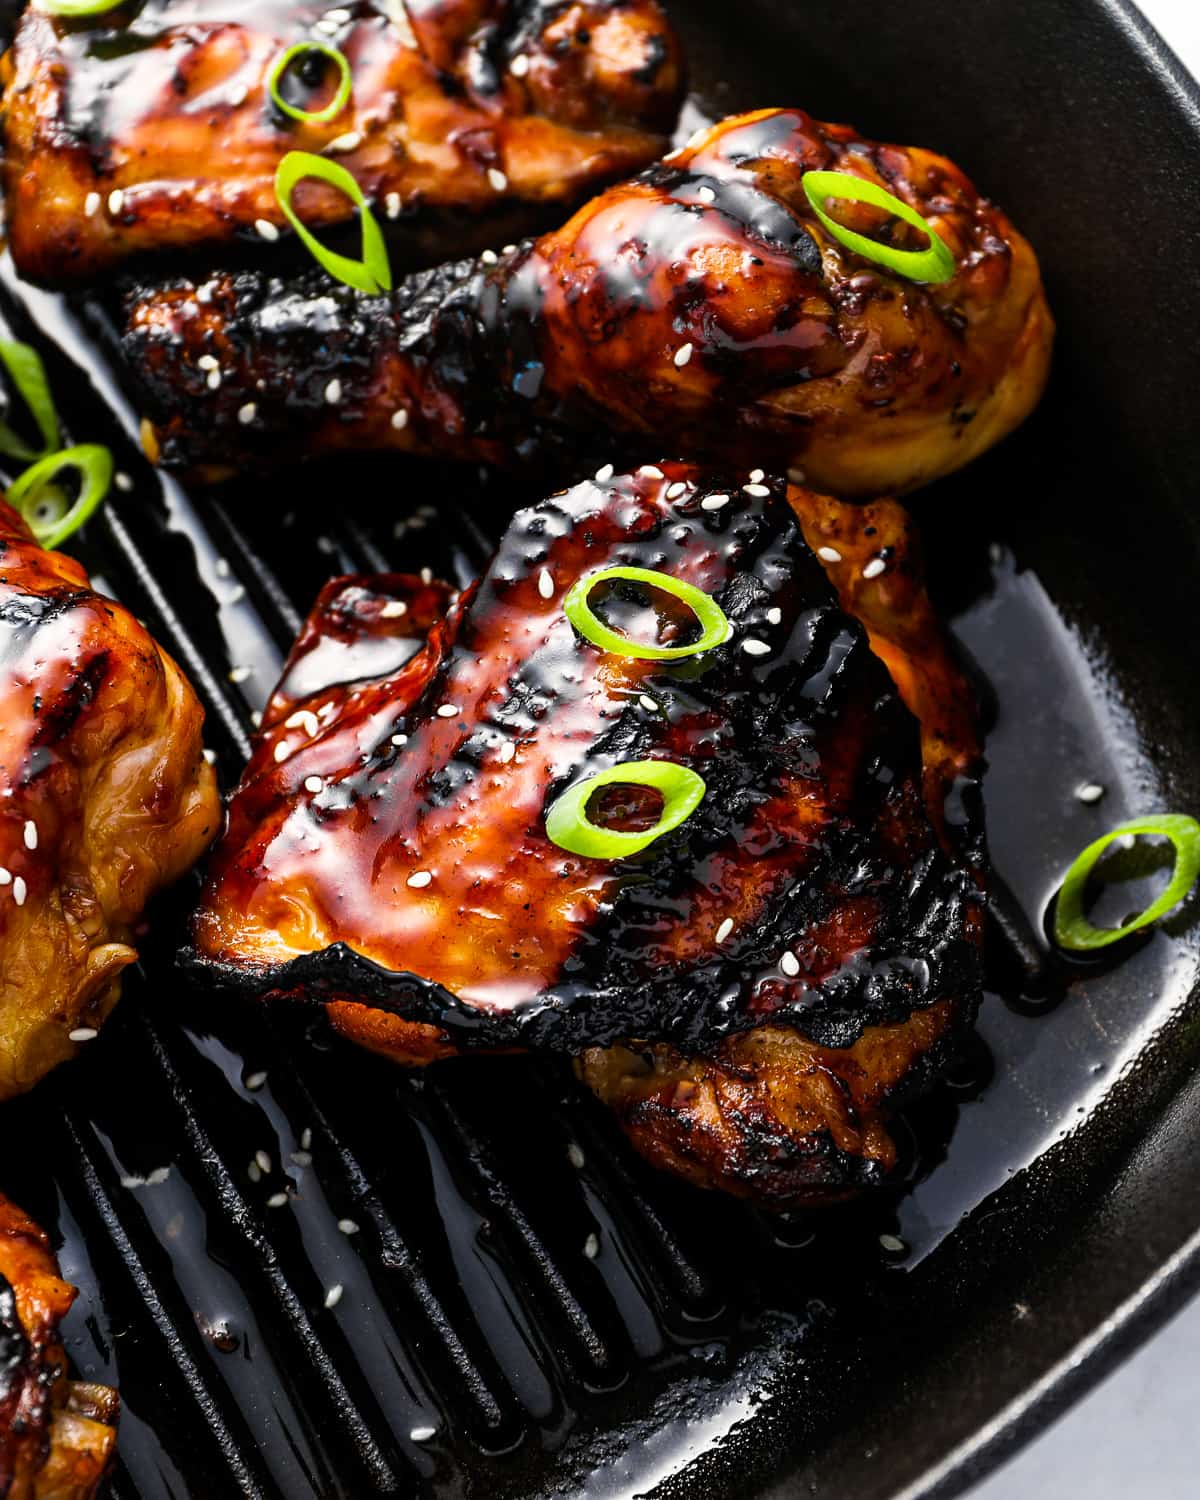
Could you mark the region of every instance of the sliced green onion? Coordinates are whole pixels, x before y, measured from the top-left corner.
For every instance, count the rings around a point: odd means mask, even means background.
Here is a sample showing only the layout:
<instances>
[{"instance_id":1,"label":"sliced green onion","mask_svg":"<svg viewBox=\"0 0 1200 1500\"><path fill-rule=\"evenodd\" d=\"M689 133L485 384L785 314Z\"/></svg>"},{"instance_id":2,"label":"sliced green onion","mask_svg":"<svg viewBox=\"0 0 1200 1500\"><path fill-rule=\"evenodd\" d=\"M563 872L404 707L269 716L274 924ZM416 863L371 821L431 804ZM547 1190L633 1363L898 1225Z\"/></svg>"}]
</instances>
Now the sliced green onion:
<instances>
[{"instance_id":1,"label":"sliced green onion","mask_svg":"<svg viewBox=\"0 0 1200 1500\"><path fill-rule=\"evenodd\" d=\"M107 494L113 474L113 460L109 449L99 445L90 444L68 448L45 457L21 473L8 490L7 500L26 520L39 543L46 548L56 548L91 516ZM54 482L61 471L76 469L82 479L78 496L72 504Z\"/></svg>"},{"instance_id":2,"label":"sliced green onion","mask_svg":"<svg viewBox=\"0 0 1200 1500\"><path fill-rule=\"evenodd\" d=\"M802 185L815 214L824 227L845 247L911 280L927 283L943 283L952 279L956 271L955 258L945 242L919 213L879 186L852 174L826 171L808 171L802 176ZM929 239L929 246L923 251L908 251L891 248L841 225L826 213L825 204L831 198L867 203L883 209L925 233Z\"/></svg>"},{"instance_id":3,"label":"sliced green onion","mask_svg":"<svg viewBox=\"0 0 1200 1500\"><path fill-rule=\"evenodd\" d=\"M318 124L330 122L345 108L351 93L351 71L349 61L341 51L332 46L312 41L302 41L288 48L277 57L267 76L266 83L269 96L277 108L290 117L308 123ZM312 54L319 55L334 63L339 73L338 87L330 103L322 109L315 111L305 110L289 103L282 95L280 88L283 76L296 60Z\"/></svg>"},{"instance_id":4,"label":"sliced green onion","mask_svg":"<svg viewBox=\"0 0 1200 1500\"><path fill-rule=\"evenodd\" d=\"M705 781L695 772L672 761L648 760L628 762L595 774L574 784L556 800L544 819L547 835L557 846L569 852L593 858L612 859L635 854L685 821L695 810L707 792ZM587 805L597 789L614 784L650 787L662 793L663 805L659 820L649 829L636 832L605 828L592 822L587 813Z\"/></svg>"},{"instance_id":5,"label":"sliced green onion","mask_svg":"<svg viewBox=\"0 0 1200 1500\"><path fill-rule=\"evenodd\" d=\"M0 341L0 357L12 381L34 418L43 440L43 447L34 450L6 423L0 421L0 453L28 463L52 453L59 448L61 441L58 419L41 358L35 349L27 344L14 341Z\"/></svg>"},{"instance_id":6,"label":"sliced green onion","mask_svg":"<svg viewBox=\"0 0 1200 1500\"><path fill-rule=\"evenodd\" d=\"M275 173L275 192L282 211L313 256L334 278L368 294L392 290L392 279L388 256L382 233L357 182L348 170L324 157L302 151L291 151L284 156ZM343 193L359 208L362 234L362 259L356 260L336 253L324 246L301 222L290 202L295 188L305 177L321 180Z\"/></svg>"},{"instance_id":7,"label":"sliced green onion","mask_svg":"<svg viewBox=\"0 0 1200 1500\"><path fill-rule=\"evenodd\" d=\"M580 634L604 651L637 659L672 660L700 654L724 643L732 633L732 626L721 608L711 596L694 586L661 571L635 567L613 566L596 571L577 580L566 596L563 607L567 618ZM676 647L664 647L634 640L605 625L592 611L589 600L592 592L599 584L611 580L628 580L652 586L673 596L693 612L703 632L694 643Z\"/></svg>"},{"instance_id":8,"label":"sliced green onion","mask_svg":"<svg viewBox=\"0 0 1200 1500\"><path fill-rule=\"evenodd\" d=\"M80 18L102 14L124 4L128 0L34 0L33 8L45 14L71 19Z\"/></svg>"},{"instance_id":9,"label":"sliced green onion","mask_svg":"<svg viewBox=\"0 0 1200 1500\"><path fill-rule=\"evenodd\" d=\"M1158 814L1120 824L1085 848L1070 867L1058 895L1054 918L1054 939L1059 946L1070 951L1088 951L1106 946L1159 919L1185 898L1200 874L1200 823L1186 815ZM1143 912L1117 928L1098 928L1089 923L1083 915L1083 900L1087 880L1105 850L1116 840L1125 836L1139 834L1167 838L1175 848L1173 876L1159 897Z\"/></svg>"}]
</instances>

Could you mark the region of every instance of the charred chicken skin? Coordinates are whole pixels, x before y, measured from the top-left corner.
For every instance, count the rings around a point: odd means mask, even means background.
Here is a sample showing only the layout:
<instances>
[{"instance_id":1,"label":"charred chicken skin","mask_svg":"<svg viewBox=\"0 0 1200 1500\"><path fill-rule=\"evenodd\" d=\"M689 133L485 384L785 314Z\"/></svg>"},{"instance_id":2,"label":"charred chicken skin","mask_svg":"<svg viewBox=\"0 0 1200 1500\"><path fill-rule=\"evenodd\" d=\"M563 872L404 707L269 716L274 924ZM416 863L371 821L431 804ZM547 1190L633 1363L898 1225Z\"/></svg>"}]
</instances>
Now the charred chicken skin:
<instances>
[{"instance_id":1,"label":"charred chicken skin","mask_svg":"<svg viewBox=\"0 0 1200 1500\"><path fill-rule=\"evenodd\" d=\"M194 864L218 829L221 809L212 770L201 754L202 708L176 665L124 608L94 593L80 564L36 543L18 514L0 501L0 1100L22 1092L76 1051L73 1030L98 1027L118 999L120 972L138 957L132 941L148 897Z\"/></svg>"},{"instance_id":2,"label":"charred chicken skin","mask_svg":"<svg viewBox=\"0 0 1200 1500\"><path fill-rule=\"evenodd\" d=\"M977 795L978 750L968 698L926 600L904 513L890 501L857 508L778 483L666 463L582 484L518 515L485 576L460 598L406 576L334 581L320 599L268 713L215 854L187 962L207 979L261 997L320 1000L338 1031L403 1063L418 1064L472 1049L542 1047L569 1054L645 1155L684 1177L781 1207L840 1196L884 1178L896 1154L885 1120L898 1099L933 1077L973 1016L978 994L983 849ZM712 595L732 622L732 637L703 655L666 663L606 652L574 631L563 598L580 576L613 565L657 568ZM608 861L566 852L547 837L545 815L568 786L600 769L644 759L675 761L701 774L708 790L690 819L636 856ZM692 622L635 590L594 599L637 639L679 642Z\"/></svg>"},{"instance_id":3,"label":"charred chicken skin","mask_svg":"<svg viewBox=\"0 0 1200 1500\"><path fill-rule=\"evenodd\" d=\"M487 210L503 197L534 202L563 201L656 159L675 121L683 83L677 43L654 0L379 0L340 8L298 0L148 0L76 23L26 8L0 72L5 98L3 140L10 248L21 274L51 284L93 278L134 253L217 245L243 235L255 243L289 227L275 196L274 173L287 151L330 152L392 218L424 206ZM346 106L328 121L295 120L271 103L271 67L287 48L306 41L337 47L349 63L353 87ZM354 215L349 198L322 183L306 182L293 201L307 224L328 228ZM289 104L318 113L334 95L311 58L282 90Z\"/></svg>"},{"instance_id":4,"label":"charred chicken skin","mask_svg":"<svg viewBox=\"0 0 1200 1500\"><path fill-rule=\"evenodd\" d=\"M109 1387L68 1380L58 1326L75 1299L75 1289L62 1280L44 1232L12 1203L0 1196L0 1496L7 1500L90 1500L97 1492L115 1450L118 1397Z\"/></svg>"},{"instance_id":5,"label":"charred chicken skin","mask_svg":"<svg viewBox=\"0 0 1200 1500\"><path fill-rule=\"evenodd\" d=\"M618 435L638 458L667 431L679 452L803 472L812 487L852 498L910 489L959 468L1024 419L1044 388L1053 330L1033 250L1000 209L980 196L954 164L928 151L864 141L849 127L822 124L797 110L771 110L727 119L641 175L594 198L560 230L486 261L458 263L408 278L389 296L365 297L315 271L296 280L228 273L133 288L128 297L123 343L163 462L218 477L234 460L274 461L305 451L388 448L507 463L544 455L560 469L578 452L581 433ZM810 168L850 173L882 186L927 217L954 255L957 272L945 285L919 286L844 248L815 217L801 183ZM887 215L859 205L863 232L883 231ZM206 379L207 357L218 361L221 384Z\"/></svg>"}]
</instances>

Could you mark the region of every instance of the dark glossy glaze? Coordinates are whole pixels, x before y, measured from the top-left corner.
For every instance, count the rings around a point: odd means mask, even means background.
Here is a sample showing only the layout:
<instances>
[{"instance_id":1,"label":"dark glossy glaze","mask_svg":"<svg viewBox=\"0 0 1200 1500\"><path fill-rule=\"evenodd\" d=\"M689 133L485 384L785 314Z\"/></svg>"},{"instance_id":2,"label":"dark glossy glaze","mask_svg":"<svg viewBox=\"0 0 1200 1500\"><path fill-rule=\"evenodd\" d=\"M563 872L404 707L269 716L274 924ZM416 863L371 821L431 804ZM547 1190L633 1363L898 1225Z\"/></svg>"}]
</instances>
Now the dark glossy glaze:
<instances>
[{"instance_id":1,"label":"dark glossy glaze","mask_svg":"<svg viewBox=\"0 0 1200 1500\"><path fill-rule=\"evenodd\" d=\"M234 454L266 463L305 450L388 447L504 462L543 455L559 466L577 450L579 432L611 434L635 448L669 433L674 449L767 467L802 468L813 487L851 496L909 488L958 467L1007 432L1036 403L1044 381L1053 331L1032 249L999 208L982 198L952 162L926 151L864 141L847 127L823 125L799 111L768 111L728 119L638 178L593 199L560 230L510 251L497 264L463 263L408 278L391 297L365 298L317 273L288 281L252 273L135 287L129 295L124 345L166 463L216 471ZM943 287L918 287L844 250L816 221L800 183L811 168L851 171L880 182L928 217L955 253L958 274ZM195 362L206 354L220 362L221 384L214 391ZM254 420L238 419L251 400Z\"/></svg>"},{"instance_id":2,"label":"dark glossy glaze","mask_svg":"<svg viewBox=\"0 0 1200 1500\"><path fill-rule=\"evenodd\" d=\"M0 1196L0 1494L40 1500L92 1500L115 1452L117 1396L110 1388L68 1381L58 1325L74 1301L75 1289L62 1280L44 1232L12 1203Z\"/></svg>"},{"instance_id":3,"label":"dark glossy glaze","mask_svg":"<svg viewBox=\"0 0 1200 1500\"><path fill-rule=\"evenodd\" d=\"M133 935L150 895L193 865L217 831L221 812L213 773L202 755L203 710L178 668L127 610L94 592L78 562L38 546L14 511L0 501L0 1099L22 1091L77 1050L70 1031L99 1025L118 998L120 972L137 958Z\"/></svg>"},{"instance_id":4,"label":"dark glossy glaze","mask_svg":"<svg viewBox=\"0 0 1200 1500\"><path fill-rule=\"evenodd\" d=\"M922 1040L890 1050L907 1058L882 1095L971 1014L978 985L980 827L971 795L969 825L945 840L938 831L947 794L958 803L977 769L972 742L938 765L923 791L921 727L905 707L860 622L846 613L782 498L782 489L665 463L659 471L581 485L517 516L485 577L431 630L426 645L390 675L275 705L231 808L195 927L192 960L208 977L254 993L325 998L343 1031L412 1062L454 1049L535 1046L575 1052L632 1038L707 1053L751 1031L790 1032L815 1049L879 1048L879 1035L927 1012ZM731 642L700 658L669 665L607 655L577 637L561 610L564 593L581 573L615 563L661 568L718 596L736 628ZM627 759L670 758L701 771L709 792L690 822L637 857L612 863L568 855L545 837L544 810L578 777ZM335 599L354 599L377 633L387 597L411 604L430 590L402 578L367 588L360 579L330 589L305 637L317 637ZM919 591L919 580L881 536L847 540L839 590L882 545L897 574L862 611L873 631L885 627L884 590ZM807 1142L805 1181L857 1182L863 1142ZM834 502L796 491L793 501L818 539L849 527ZM408 650L414 608L394 620ZM779 965L789 947L800 964L792 978ZM700 503L716 493L732 499L714 511ZM745 640L766 642L767 655L748 654ZM719 944L714 935L728 917L735 929Z\"/></svg>"},{"instance_id":5,"label":"dark glossy glaze","mask_svg":"<svg viewBox=\"0 0 1200 1500\"><path fill-rule=\"evenodd\" d=\"M574 0L565 6L537 0L430 0L394 7L354 0L326 30L316 25L333 6L299 0L151 0L85 24L60 22L27 8L5 63L4 167L12 252L23 274L52 282L89 278L133 253L210 244L250 235L259 219L286 229L272 186L277 161L292 148L318 152L351 134L361 141L336 155L379 206L398 193L398 213L430 205L487 210L501 197L557 202L646 163L662 150L680 104L682 76L677 43L655 0ZM353 94L336 119L319 125L291 120L272 106L264 83L280 51L307 38L338 46L352 66ZM309 183L295 197L306 221L327 226L348 218L353 209L343 194Z\"/></svg>"}]
</instances>

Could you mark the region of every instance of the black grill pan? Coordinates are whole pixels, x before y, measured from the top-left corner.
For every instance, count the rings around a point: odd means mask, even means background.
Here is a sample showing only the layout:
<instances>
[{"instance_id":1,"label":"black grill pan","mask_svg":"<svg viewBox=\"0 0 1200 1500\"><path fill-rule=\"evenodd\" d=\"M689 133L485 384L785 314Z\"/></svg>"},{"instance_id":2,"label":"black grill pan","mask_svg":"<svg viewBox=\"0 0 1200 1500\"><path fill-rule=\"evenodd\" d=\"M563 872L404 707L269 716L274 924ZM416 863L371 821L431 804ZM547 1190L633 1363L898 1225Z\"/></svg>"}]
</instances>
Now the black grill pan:
<instances>
[{"instance_id":1,"label":"black grill pan","mask_svg":"<svg viewBox=\"0 0 1200 1500\"><path fill-rule=\"evenodd\" d=\"M832 1216L778 1222L649 1173L560 1067L538 1060L466 1060L410 1076L330 1041L315 1023L222 1005L185 988L171 965L195 884L159 903L142 964L104 1035L27 1099L8 1107L0 1186L47 1225L80 1292L67 1340L78 1373L120 1385L124 1406L116 1500L350 1497L764 1496L880 1500L951 1495L1078 1393L1193 1288L1200 1259L1200 1021L1195 903L1123 961L1080 969L1068 989L1037 961L1036 934L1058 873L1089 837L1135 811L1200 809L1197 548L1200 107L1195 90L1149 30L1119 0L911 0L899 7L854 0L674 0L693 61L696 116L781 103L947 151L1009 208L1040 249L1062 335L1046 404L1014 441L920 499L936 591L993 704L988 800L995 865L1030 921L1024 955L1000 943L975 1053L906 1123L906 1177L895 1192ZM209 707L208 740L229 783L283 652L320 583L336 570L427 565L465 581L526 491L434 464L347 460L189 496L139 458L135 416L97 350L100 314L23 287L2 268L0 304L10 331L43 347L73 439L109 441L130 479L89 527L81 551L97 578L144 619L187 669ZM1084 779L1107 788L1096 807L1072 795Z\"/></svg>"}]
</instances>

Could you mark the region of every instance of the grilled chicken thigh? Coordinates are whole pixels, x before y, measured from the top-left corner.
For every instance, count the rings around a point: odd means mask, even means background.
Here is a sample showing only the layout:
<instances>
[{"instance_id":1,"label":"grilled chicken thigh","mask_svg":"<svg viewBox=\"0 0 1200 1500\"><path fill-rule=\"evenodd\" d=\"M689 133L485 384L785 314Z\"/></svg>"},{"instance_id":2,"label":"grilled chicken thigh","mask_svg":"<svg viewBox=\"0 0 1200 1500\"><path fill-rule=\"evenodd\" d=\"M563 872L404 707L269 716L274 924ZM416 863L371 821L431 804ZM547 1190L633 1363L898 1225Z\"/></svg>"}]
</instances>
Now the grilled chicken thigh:
<instances>
[{"instance_id":1,"label":"grilled chicken thigh","mask_svg":"<svg viewBox=\"0 0 1200 1500\"><path fill-rule=\"evenodd\" d=\"M424 205L487 210L503 198L561 202L652 161L663 150L678 109L683 79L676 39L654 0L373 0L338 8L309 0L146 0L79 23L26 8L0 73L5 92L4 171L10 247L21 274L46 282L73 282L96 276L136 252L209 246L243 236L255 241L287 227L272 185L279 160L292 149L331 154L392 217ZM336 117L321 123L292 119L272 104L267 87L272 65L284 50L305 40L338 47L350 66L353 91ZM295 203L307 224L328 227L351 217L355 207L341 192L310 181L297 190ZM318 112L333 94L318 70L313 89L288 101Z\"/></svg>"},{"instance_id":2,"label":"grilled chicken thigh","mask_svg":"<svg viewBox=\"0 0 1200 1500\"><path fill-rule=\"evenodd\" d=\"M120 972L138 957L133 942L148 897L191 867L217 831L221 812L213 774L201 753L202 708L177 666L125 609L93 592L79 563L38 546L17 513L0 501L0 1100L22 1092L77 1049L70 1033L99 1025L117 1000Z\"/></svg>"},{"instance_id":3,"label":"grilled chicken thigh","mask_svg":"<svg viewBox=\"0 0 1200 1500\"><path fill-rule=\"evenodd\" d=\"M0 1196L0 1495L7 1500L92 1500L113 1456L118 1399L112 1388L68 1380L58 1326L75 1298L75 1289L62 1280L44 1232L12 1203Z\"/></svg>"},{"instance_id":4,"label":"grilled chicken thigh","mask_svg":"<svg viewBox=\"0 0 1200 1500\"><path fill-rule=\"evenodd\" d=\"M932 1077L974 1015L979 983L982 863L977 744L969 702L927 603L903 513L892 502L850 507L776 483L668 463L582 484L518 515L483 579L452 604L441 587L404 576L336 581L325 592L292 658L233 803L196 921L189 963L209 981L261 996L322 1000L337 1030L406 1064L473 1049L546 1048L569 1054L645 1155L693 1180L783 1206L838 1196L883 1178L895 1157L885 1118L898 1097ZM564 613L564 596L580 576L611 565L651 568L692 584L720 601L733 635L703 655L665 662L613 654L578 635ZM687 821L634 857L600 859L567 852L547 837L545 815L569 786L598 770L640 760L672 760L702 775L707 793ZM594 605L639 639L682 643L691 624L668 600L596 593ZM626 790L625 818L657 815Z\"/></svg>"},{"instance_id":5,"label":"grilled chicken thigh","mask_svg":"<svg viewBox=\"0 0 1200 1500\"><path fill-rule=\"evenodd\" d=\"M954 164L931 152L864 141L848 127L820 124L798 110L772 110L727 119L635 179L595 197L560 230L489 259L450 265L406 279L391 296L366 297L315 271L294 280L231 272L136 287L128 295L123 343L164 463L216 475L245 460L278 461L300 452L390 448L507 463L543 454L559 472L578 454L581 433L618 434L639 458L668 431L677 452L803 471L811 486L849 497L909 489L956 469L1003 436L1032 409L1044 385L1053 330L1033 250L998 207L981 197ZM958 271L945 285L918 286L845 249L816 219L801 184L807 169L836 169L880 184L927 217L953 253ZM859 227L883 229L883 214L860 206Z\"/></svg>"}]
</instances>

